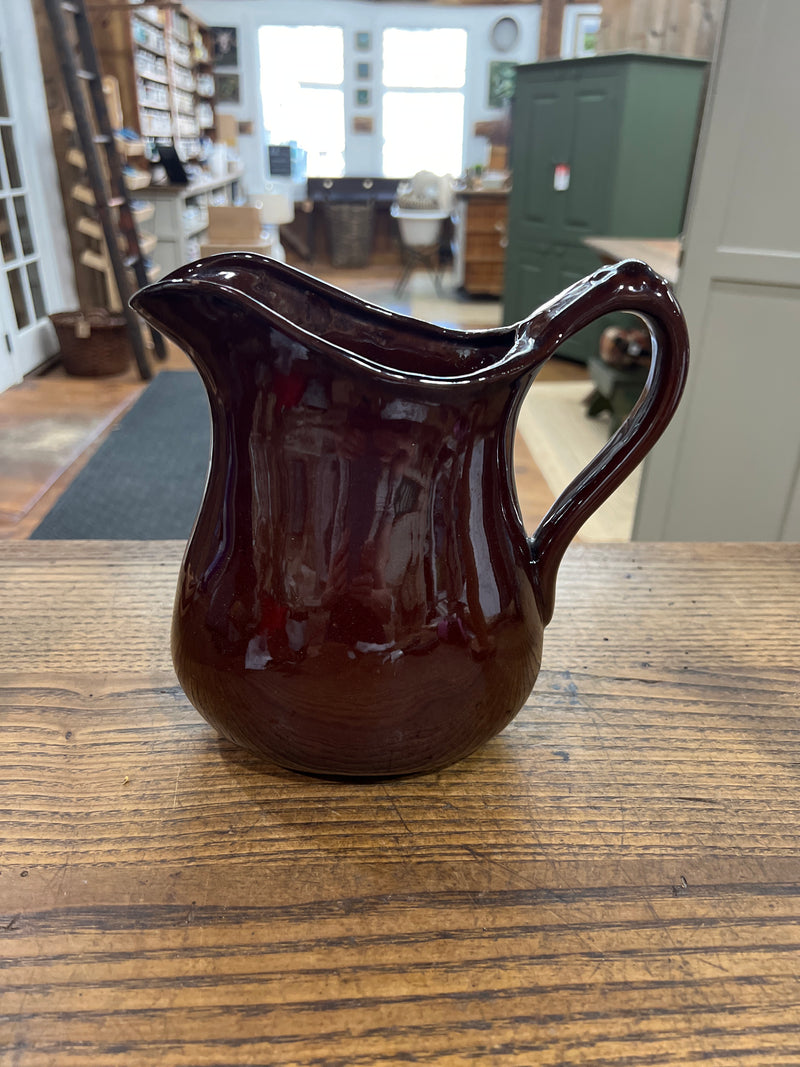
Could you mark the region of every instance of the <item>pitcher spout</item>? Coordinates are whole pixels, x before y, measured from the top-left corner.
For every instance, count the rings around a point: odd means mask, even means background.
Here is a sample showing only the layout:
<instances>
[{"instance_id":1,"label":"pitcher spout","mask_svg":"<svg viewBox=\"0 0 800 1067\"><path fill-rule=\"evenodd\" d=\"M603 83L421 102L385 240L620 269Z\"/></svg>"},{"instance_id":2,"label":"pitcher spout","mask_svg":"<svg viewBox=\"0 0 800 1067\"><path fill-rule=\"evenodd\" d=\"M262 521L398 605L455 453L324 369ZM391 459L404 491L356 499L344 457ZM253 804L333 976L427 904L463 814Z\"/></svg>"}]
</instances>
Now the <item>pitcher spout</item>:
<instances>
[{"instance_id":1,"label":"pitcher spout","mask_svg":"<svg viewBox=\"0 0 800 1067\"><path fill-rule=\"evenodd\" d=\"M207 378L215 373L213 364L223 358L229 346L226 338L230 337L232 324L243 311L243 294L216 286L212 288L198 280L171 276L139 290L131 299L130 304L148 323L185 351L202 375Z\"/></svg>"}]
</instances>

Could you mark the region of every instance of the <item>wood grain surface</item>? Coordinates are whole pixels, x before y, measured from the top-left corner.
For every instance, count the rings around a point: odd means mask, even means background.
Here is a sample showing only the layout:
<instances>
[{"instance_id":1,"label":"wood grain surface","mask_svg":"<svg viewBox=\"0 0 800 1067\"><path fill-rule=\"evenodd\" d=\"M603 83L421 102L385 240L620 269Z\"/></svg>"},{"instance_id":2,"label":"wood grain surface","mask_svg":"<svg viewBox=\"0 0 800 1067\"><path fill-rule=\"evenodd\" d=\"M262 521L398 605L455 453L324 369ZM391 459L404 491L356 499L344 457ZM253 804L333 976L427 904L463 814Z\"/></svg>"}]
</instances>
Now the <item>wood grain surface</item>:
<instances>
[{"instance_id":1,"label":"wood grain surface","mask_svg":"<svg viewBox=\"0 0 800 1067\"><path fill-rule=\"evenodd\" d=\"M269 766L217 739L177 688L168 650L169 617L181 549L177 543L0 543L0 776L0 1062L5 1067L52 1065L307 1065L380 1067L391 1064L628 1065L783 1065L800 1063L800 637L800 545L576 545L563 565L555 618L545 637L543 672L528 704L509 728L474 757L433 776L368 784L314 780Z\"/></svg>"},{"instance_id":2,"label":"wood grain surface","mask_svg":"<svg viewBox=\"0 0 800 1067\"><path fill-rule=\"evenodd\" d=\"M681 251L681 239L631 238L594 236L583 239L583 244L597 252L604 263L612 264L627 258L641 259L647 263L658 273L672 283L676 283L679 272L679 263Z\"/></svg>"}]
</instances>

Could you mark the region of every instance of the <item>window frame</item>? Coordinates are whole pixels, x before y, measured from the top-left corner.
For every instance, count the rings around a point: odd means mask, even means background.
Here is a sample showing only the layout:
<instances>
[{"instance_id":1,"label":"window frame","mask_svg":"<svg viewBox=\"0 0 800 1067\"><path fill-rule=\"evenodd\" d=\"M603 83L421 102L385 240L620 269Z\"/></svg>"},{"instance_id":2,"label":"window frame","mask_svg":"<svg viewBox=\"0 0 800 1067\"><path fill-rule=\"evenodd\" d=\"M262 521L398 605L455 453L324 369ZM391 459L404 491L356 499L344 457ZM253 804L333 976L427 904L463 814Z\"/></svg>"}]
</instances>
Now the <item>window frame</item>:
<instances>
[{"instance_id":1,"label":"window frame","mask_svg":"<svg viewBox=\"0 0 800 1067\"><path fill-rule=\"evenodd\" d=\"M261 28L267 26L336 25L344 30L344 78L343 82L345 118L345 175L349 177L378 176L382 173L382 153L383 141L382 118L383 99L381 42L384 29L436 29L445 28L466 29L459 10L436 5L430 12L394 3L387 3L356 14L354 10L343 11L341 21L334 23L331 11L333 5L322 0L307 0L307 5L297 5L298 11L270 17L260 15L252 24L256 39ZM473 36L481 32L467 27L467 78L461 90L464 97L464 117L462 129L462 166L466 164L466 158L471 142L468 115L483 113L481 91L477 84L473 85L469 75ZM368 115L372 120L372 133L367 135L354 132L354 118ZM370 88L371 102L370 107L357 107L355 94L358 88ZM370 47L366 50L356 49L356 31L367 31L370 36ZM372 78L368 81L357 79L358 62L370 64ZM256 40L253 51L259 74L258 81L260 90L260 49ZM487 34L494 15L492 11L492 19L487 15ZM265 178L269 181L269 172L265 167Z\"/></svg>"},{"instance_id":2,"label":"window frame","mask_svg":"<svg viewBox=\"0 0 800 1067\"><path fill-rule=\"evenodd\" d=\"M483 5L462 6L402 4L392 0L375 5L349 0L306 0L302 3L273 14L267 5L240 5L242 13L238 23L241 35L243 76L251 68L253 76L243 78L244 95L241 106L231 110L241 118L260 111L259 83L260 61L257 41L259 28L270 25L337 25L344 30L344 94L346 130L345 175L350 178L380 175L382 171L382 84L379 43L385 28L418 29L451 28L467 29L467 78L463 90L464 110L462 137L464 167L484 161L487 141L473 132L475 122L500 118L500 112L488 103L488 62L498 56L491 43L491 30L498 17L510 13L521 26L517 41L512 50L502 53L504 59L521 63L536 61L541 17L540 4L518 5L514 7ZM258 137L240 147L247 166L260 176L257 185L270 180L262 131ZM369 107L356 106L355 90L368 87L372 93ZM357 78L357 63L370 64L371 81ZM356 48L356 32L369 34L369 47L362 50ZM354 131L354 119L368 118L361 131Z\"/></svg>"}]
</instances>

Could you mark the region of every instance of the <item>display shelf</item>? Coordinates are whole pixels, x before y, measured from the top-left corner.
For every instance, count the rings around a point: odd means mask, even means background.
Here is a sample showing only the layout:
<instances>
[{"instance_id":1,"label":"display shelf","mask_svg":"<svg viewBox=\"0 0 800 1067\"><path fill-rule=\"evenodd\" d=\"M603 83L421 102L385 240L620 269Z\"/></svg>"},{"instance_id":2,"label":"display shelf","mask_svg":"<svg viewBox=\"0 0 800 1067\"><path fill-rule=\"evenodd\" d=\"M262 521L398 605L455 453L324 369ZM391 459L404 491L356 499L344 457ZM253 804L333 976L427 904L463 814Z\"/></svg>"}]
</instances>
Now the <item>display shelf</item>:
<instances>
[{"instance_id":1,"label":"display shelf","mask_svg":"<svg viewBox=\"0 0 800 1067\"><path fill-rule=\"evenodd\" d=\"M159 30L164 31L164 26L163 17L159 19L159 9L143 5L135 8L135 14L136 18Z\"/></svg>"},{"instance_id":2,"label":"display shelf","mask_svg":"<svg viewBox=\"0 0 800 1067\"><path fill-rule=\"evenodd\" d=\"M205 177L183 186L151 185L141 198L151 203L153 207L152 231L157 236L159 260L165 272L169 272L197 257L197 250L208 227L207 211L209 204L234 204L239 197L239 187L242 171L237 169L221 177ZM196 210L197 215L187 221L185 214Z\"/></svg>"},{"instance_id":3,"label":"display shelf","mask_svg":"<svg viewBox=\"0 0 800 1067\"><path fill-rule=\"evenodd\" d=\"M213 130L213 79L203 70L203 93L196 96L196 69L205 65L209 55L210 34L207 27L190 12L176 5L163 10L163 20L158 8L151 7L149 16L142 7L133 8L120 0L110 0L91 9L91 17L103 72L115 76L119 83L124 124L146 138L170 139L180 152L182 140L198 137L201 130ZM205 108L200 125L198 114L201 98Z\"/></svg>"},{"instance_id":4,"label":"display shelf","mask_svg":"<svg viewBox=\"0 0 800 1067\"><path fill-rule=\"evenodd\" d=\"M208 219L207 216L195 224L188 226L184 226L183 232L184 236L187 240L197 236L207 230L208 226Z\"/></svg>"},{"instance_id":5,"label":"display shelf","mask_svg":"<svg viewBox=\"0 0 800 1067\"><path fill-rule=\"evenodd\" d=\"M140 225L152 219L155 213L155 209L153 203L145 203L144 206L137 208L132 208L132 214L137 225Z\"/></svg>"},{"instance_id":6,"label":"display shelf","mask_svg":"<svg viewBox=\"0 0 800 1067\"><path fill-rule=\"evenodd\" d=\"M157 236L153 233L140 234L139 243L141 252L143 256L150 256L157 246L158 240Z\"/></svg>"},{"instance_id":7,"label":"display shelf","mask_svg":"<svg viewBox=\"0 0 800 1067\"><path fill-rule=\"evenodd\" d=\"M152 44L139 41L135 41L137 48L145 50L160 58L166 58L166 50L159 47L156 47Z\"/></svg>"},{"instance_id":8,"label":"display shelf","mask_svg":"<svg viewBox=\"0 0 800 1067\"><path fill-rule=\"evenodd\" d=\"M128 142L123 138L115 138L117 149L121 154L128 157L135 156L142 156L145 152L145 147L143 142Z\"/></svg>"},{"instance_id":9,"label":"display shelf","mask_svg":"<svg viewBox=\"0 0 800 1067\"><path fill-rule=\"evenodd\" d=\"M137 69L137 72L141 78L164 85L169 85L169 78L165 76L144 70Z\"/></svg>"},{"instance_id":10,"label":"display shelf","mask_svg":"<svg viewBox=\"0 0 800 1067\"><path fill-rule=\"evenodd\" d=\"M134 174L124 174L124 180L128 191L133 192L146 188L150 185L150 173L142 171Z\"/></svg>"}]
</instances>

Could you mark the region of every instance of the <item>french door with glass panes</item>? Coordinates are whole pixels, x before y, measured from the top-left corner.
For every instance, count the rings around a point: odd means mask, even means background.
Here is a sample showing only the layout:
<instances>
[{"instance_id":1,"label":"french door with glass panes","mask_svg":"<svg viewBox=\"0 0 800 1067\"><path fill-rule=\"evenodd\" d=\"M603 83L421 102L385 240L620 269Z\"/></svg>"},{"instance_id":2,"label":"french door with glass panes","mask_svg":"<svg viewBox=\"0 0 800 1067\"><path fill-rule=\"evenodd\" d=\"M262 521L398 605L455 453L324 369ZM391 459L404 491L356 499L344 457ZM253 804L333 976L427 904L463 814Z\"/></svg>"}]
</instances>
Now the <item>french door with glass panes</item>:
<instances>
[{"instance_id":1,"label":"french door with glass panes","mask_svg":"<svg viewBox=\"0 0 800 1067\"><path fill-rule=\"evenodd\" d=\"M17 381L46 358L55 348L53 331L48 319L44 295L40 245L34 222L34 214L37 207L35 194L27 180L32 166L24 157L19 107L11 77L5 28L0 17L0 391Z\"/></svg>"}]
</instances>

